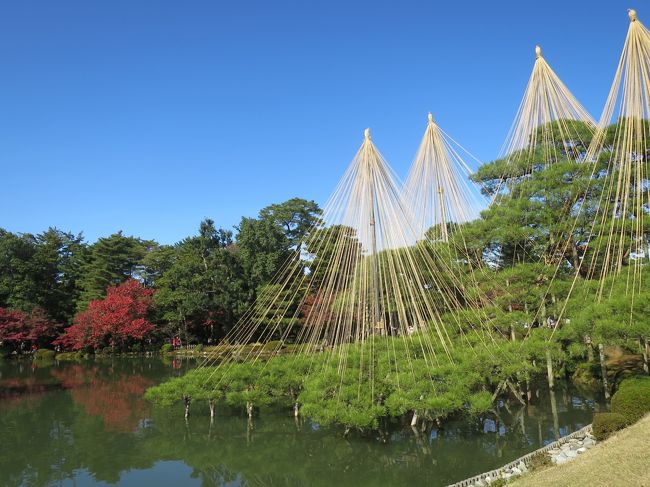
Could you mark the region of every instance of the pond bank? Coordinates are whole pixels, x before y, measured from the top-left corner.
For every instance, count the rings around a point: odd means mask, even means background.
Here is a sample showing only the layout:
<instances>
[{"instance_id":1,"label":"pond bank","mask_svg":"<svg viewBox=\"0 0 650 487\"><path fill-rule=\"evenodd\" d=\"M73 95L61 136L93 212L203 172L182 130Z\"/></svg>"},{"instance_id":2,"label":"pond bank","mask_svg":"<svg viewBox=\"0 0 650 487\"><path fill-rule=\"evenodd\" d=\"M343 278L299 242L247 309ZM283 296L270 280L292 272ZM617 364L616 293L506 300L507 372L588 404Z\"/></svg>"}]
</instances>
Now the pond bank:
<instances>
[{"instance_id":1,"label":"pond bank","mask_svg":"<svg viewBox=\"0 0 650 487\"><path fill-rule=\"evenodd\" d=\"M184 375L196 365L196 361L158 355L151 357L94 357L81 361L37 363L21 359L0 363L0 430L3 434L0 450L0 484L15 487L23 486L37 470L43 484L95 487L99 483L126 485L184 486L188 487L242 485L306 485L317 487L336 485L410 487L421 485L440 487L499 466L591 422L594 410L602 410L601 400L572 387L570 383L557 381L554 406L547 390L541 386L532 406L507 409L503 405L484 419L462 417L446 420L443 426L414 434L409 421L392 421L385 425L386 436L353 434L342 439L342 428L330 428L302 419L296 422L292 412L266 409L254 417L251 427L243 410L219 407L212 422L207 404L195 408L187 423L179 410L151 407L141 396L147 387Z\"/></svg>"},{"instance_id":2,"label":"pond bank","mask_svg":"<svg viewBox=\"0 0 650 487\"><path fill-rule=\"evenodd\" d=\"M523 456L499 468L480 474L450 485L447 487L483 487L489 485L499 479L508 480L511 478L522 475L528 472L528 468L534 460L543 455L547 455L554 464L561 464L569 461L593 447L596 443L595 439L591 436L591 425L587 425L579 430L563 437L556 441Z\"/></svg>"},{"instance_id":3,"label":"pond bank","mask_svg":"<svg viewBox=\"0 0 650 487\"><path fill-rule=\"evenodd\" d=\"M650 486L650 461L648 461L648 438L650 438L650 415L647 415L638 422L616 433L605 441L599 443L595 447L572 462L532 472L513 483L513 487L525 487L550 486L574 487L587 485L591 487L628 486Z\"/></svg>"}]
</instances>

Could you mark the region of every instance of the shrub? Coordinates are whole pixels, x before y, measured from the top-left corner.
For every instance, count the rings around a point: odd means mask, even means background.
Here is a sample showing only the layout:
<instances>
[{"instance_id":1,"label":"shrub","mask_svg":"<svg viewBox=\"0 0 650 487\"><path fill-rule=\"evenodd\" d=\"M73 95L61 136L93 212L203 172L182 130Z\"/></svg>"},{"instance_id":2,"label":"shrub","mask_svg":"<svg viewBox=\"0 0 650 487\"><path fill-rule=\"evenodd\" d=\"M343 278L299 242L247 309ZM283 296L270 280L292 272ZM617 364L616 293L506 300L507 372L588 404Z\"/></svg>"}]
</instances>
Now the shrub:
<instances>
[{"instance_id":1,"label":"shrub","mask_svg":"<svg viewBox=\"0 0 650 487\"><path fill-rule=\"evenodd\" d=\"M611 409L613 413L618 413L624 417L628 425L637 421L647 413L650 412L650 377L639 377L624 380L621 384L618 391L613 395L611 403Z\"/></svg>"},{"instance_id":2,"label":"shrub","mask_svg":"<svg viewBox=\"0 0 650 487\"><path fill-rule=\"evenodd\" d=\"M552 461L549 455L545 454L536 455L531 458L529 463L528 468L532 470L535 469L539 469L547 467L553 465Z\"/></svg>"},{"instance_id":3,"label":"shrub","mask_svg":"<svg viewBox=\"0 0 650 487\"><path fill-rule=\"evenodd\" d=\"M160 349L160 351L163 353L168 353L173 351L173 348L171 344L167 343L164 343Z\"/></svg>"},{"instance_id":4,"label":"shrub","mask_svg":"<svg viewBox=\"0 0 650 487\"><path fill-rule=\"evenodd\" d=\"M114 347L108 346L100 349L96 349L95 352L96 355L104 355L102 356L114 355L119 354L120 350Z\"/></svg>"},{"instance_id":5,"label":"shrub","mask_svg":"<svg viewBox=\"0 0 650 487\"><path fill-rule=\"evenodd\" d=\"M613 433L623 428L628 424L625 417L621 414L613 412L608 413L598 413L594 415L592 426L592 432L595 438L599 441L601 441L607 438Z\"/></svg>"},{"instance_id":6,"label":"shrub","mask_svg":"<svg viewBox=\"0 0 650 487\"><path fill-rule=\"evenodd\" d=\"M269 341L263 346L263 350L267 352L271 352L279 350L283 348L283 344L282 341Z\"/></svg>"},{"instance_id":7,"label":"shrub","mask_svg":"<svg viewBox=\"0 0 650 487\"><path fill-rule=\"evenodd\" d=\"M56 354L56 360L61 361L78 361L85 357L81 351L76 351L78 352L63 352Z\"/></svg>"},{"instance_id":8,"label":"shrub","mask_svg":"<svg viewBox=\"0 0 650 487\"><path fill-rule=\"evenodd\" d=\"M45 361L49 361L54 359L55 355L55 351L46 349L39 349L34 352L34 360Z\"/></svg>"},{"instance_id":9,"label":"shrub","mask_svg":"<svg viewBox=\"0 0 650 487\"><path fill-rule=\"evenodd\" d=\"M202 344L198 344L195 348L194 350L197 352L203 352L204 348L204 345Z\"/></svg>"}]
</instances>

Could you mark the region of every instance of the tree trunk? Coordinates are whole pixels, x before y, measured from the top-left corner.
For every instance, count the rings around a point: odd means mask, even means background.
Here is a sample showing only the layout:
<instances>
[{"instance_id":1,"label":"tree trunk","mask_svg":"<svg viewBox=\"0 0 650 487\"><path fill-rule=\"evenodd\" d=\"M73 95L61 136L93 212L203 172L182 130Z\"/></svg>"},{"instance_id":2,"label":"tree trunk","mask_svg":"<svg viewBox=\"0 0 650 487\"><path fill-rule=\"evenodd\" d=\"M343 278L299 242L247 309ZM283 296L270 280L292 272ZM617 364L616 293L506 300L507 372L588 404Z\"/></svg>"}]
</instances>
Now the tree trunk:
<instances>
[{"instance_id":1,"label":"tree trunk","mask_svg":"<svg viewBox=\"0 0 650 487\"><path fill-rule=\"evenodd\" d=\"M643 367L644 371L646 374L650 374L650 369L648 361L648 358L650 345L647 340L643 337L641 337L639 342L640 344L643 360Z\"/></svg>"},{"instance_id":2,"label":"tree trunk","mask_svg":"<svg viewBox=\"0 0 650 487\"><path fill-rule=\"evenodd\" d=\"M493 393L491 402L494 403L499 394L501 390L505 385L505 381L499 383L494 393Z\"/></svg>"},{"instance_id":3,"label":"tree trunk","mask_svg":"<svg viewBox=\"0 0 650 487\"><path fill-rule=\"evenodd\" d=\"M571 256L572 264L574 267L576 271L581 268L580 267L580 263L577 250L575 245L572 240L570 244L571 248Z\"/></svg>"},{"instance_id":4,"label":"tree trunk","mask_svg":"<svg viewBox=\"0 0 650 487\"><path fill-rule=\"evenodd\" d=\"M593 348L591 340L591 337L587 334L584 339L587 349L588 359L590 363L594 363L594 357Z\"/></svg>"},{"instance_id":5,"label":"tree trunk","mask_svg":"<svg viewBox=\"0 0 650 487\"><path fill-rule=\"evenodd\" d=\"M605 398L608 399L610 398L609 387L608 385L607 372L605 361L604 347L602 343L598 345L600 363L601 367L601 372Z\"/></svg>"},{"instance_id":6,"label":"tree trunk","mask_svg":"<svg viewBox=\"0 0 650 487\"><path fill-rule=\"evenodd\" d=\"M210 415L211 421L214 417L215 413L215 403L214 399L210 399L209 401Z\"/></svg>"},{"instance_id":7,"label":"tree trunk","mask_svg":"<svg viewBox=\"0 0 650 487\"><path fill-rule=\"evenodd\" d=\"M298 402L295 402L294 405L294 417L298 418L299 416L299 406Z\"/></svg>"},{"instance_id":8,"label":"tree trunk","mask_svg":"<svg viewBox=\"0 0 650 487\"><path fill-rule=\"evenodd\" d=\"M550 349L546 351L547 373L547 378L549 387L552 391L554 388L554 379L553 366Z\"/></svg>"},{"instance_id":9,"label":"tree trunk","mask_svg":"<svg viewBox=\"0 0 650 487\"><path fill-rule=\"evenodd\" d=\"M410 425L414 428L417 424L418 420L418 411L416 410L414 410Z\"/></svg>"},{"instance_id":10,"label":"tree trunk","mask_svg":"<svg viewBox=\"0 0 650 487\"><path fill-rule=\"evenodd\" d=\"M246 405L247 414L249 418L252 418L253 416L253 403L251 402L247 402Z\"/></svg>"},{"instance_id":11,"label":"tree trunk","mask_svg":"<svg viewBox=\"0 0 650 487\"><path fill-rule=\"evenodd\" d=\"M186 419L190 416L190 412L191 396L187 395L183 395L184 409L184 416Z\"/></svg>"},{"instance_id":12,"label":"tree trunk","mask_svg":"<svg viewBox=\"0 0 650 487\"><path fill-rule=\"evenodd\" d=\"M554 389L550 389L550 394L551 408L552 414L555 438L557 441L560 437L559 419L557 407L557 403Z\"/></svg>"},{"instance_id":13,"label":"tree trunk","mask_svg":"<svg viewBox=\"0 0 650 487\"><path fill-rule=\"evenodd\" d=\"M523 395L520 390L513 385L510 381L506 381L507 385L513 394L516 398L522 405L526 405L526 401L524 400Z\"/></svg>"}]
</instances>

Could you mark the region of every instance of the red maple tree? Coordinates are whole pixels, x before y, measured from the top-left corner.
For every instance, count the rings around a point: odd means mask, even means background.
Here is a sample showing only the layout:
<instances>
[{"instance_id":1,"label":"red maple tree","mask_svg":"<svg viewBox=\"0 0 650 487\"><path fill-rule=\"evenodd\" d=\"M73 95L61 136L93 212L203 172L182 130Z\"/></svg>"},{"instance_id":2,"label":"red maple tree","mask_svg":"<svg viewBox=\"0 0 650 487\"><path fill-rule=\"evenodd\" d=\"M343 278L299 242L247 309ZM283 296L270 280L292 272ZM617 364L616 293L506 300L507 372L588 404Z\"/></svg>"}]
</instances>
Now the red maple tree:
<instances>
[{"instance_id":1,"label":"red maple tree","mask_svg":"<svg viewBox=\"0 0 650 487\"><path fill-rule=\"evenodd\" d=\"M85 311L79 313L75 316L74 324L66 329L64 334L54 342L75 350L89 347L96 349L108 346L123 347L145 338L155 327L147 319L147 315L152 306L153 291L144 287L140 282L130 279L120 285L108 288L106 298L99 300L93 300Z\"/></svg>"},{"instance_id":2,"label":"red maple tree","mask_svg":"<svg viewBox=\"0 0 650 487\"><path fill-rule=\"evenodd\" d=\"M0 308L0 343L11 349L28 351L32 345L40 347L50 343L52 339L56 336L58 325L47 318L43 310L38 307L28 313L4 308Z\"/></svg>"}]
</instances>

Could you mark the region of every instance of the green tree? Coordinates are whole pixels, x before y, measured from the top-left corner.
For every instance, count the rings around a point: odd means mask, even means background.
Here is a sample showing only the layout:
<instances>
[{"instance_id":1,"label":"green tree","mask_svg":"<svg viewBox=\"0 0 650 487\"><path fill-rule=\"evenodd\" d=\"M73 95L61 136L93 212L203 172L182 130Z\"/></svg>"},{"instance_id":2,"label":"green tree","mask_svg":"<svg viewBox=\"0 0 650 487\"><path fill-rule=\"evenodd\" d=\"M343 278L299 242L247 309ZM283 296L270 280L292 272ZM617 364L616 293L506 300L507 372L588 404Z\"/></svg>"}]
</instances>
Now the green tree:
<instances>
[{"instance_id":1,"label":"green tree","mask_svg":"<svg viewBox=\"0 0 650 487\"><path fill-rule=\"evenodd\" d=\"M591 131L584 123L572 121L570 133L581 134L575 141L563 141L559 139L557 122L550 127L540 127L538 131L557 133L558 138L539 138L548 142L543 143L534 151L523 151L481 166L472 179L481 185L486 194L497 197L496 203L482 213L482 231L480 235L472 235L482 243L473 242L471 247L482 249L490 265L503 267L520 263L541 261L551 265L562 262L574 269L578 267L593 216L593 207L597 202L600 190L593 182L592 174L594 166L581 160L586 150L583 144L591 140ZM565 151L572 147L570 155Z\"/></svg>"},{"instance_id":2,"label":"green tree","mask_svg":"<svg viewBox=\"0 0 650 487\"><path fill-rule=\"evenodd\" d=\"M91 300L103 298L108 287L120 284L130 278L137 276L142 261L148 250L155 244L130 236L124 236L121 231L108 237L101 238L89 247L81 269L83 276L80 281L81 294L77 306L77 310L84 310Z\"/></svg>"},{"instance_id":3,"label":"green tree","mask_svg":"<svg viewBox=\"0 0 650 487\"><path fill-rule=\"evenodd\" d=\"M143 261L150 275L155 275L154 285L157 290L155 297L160 320L167 323L167 334L172 335L180 333L186 341L198 339L218 338L227 333L250 303L251 292L244 278L245 274L239 260L238 250L232 241L232 233L226 230L215 228L213 221L208 219L200 223L199 235L187 238L171 248L159 248Z\"/></svg>"},{"instance_id":4,"label":"green tree","mask_svg":"<svg viewBox=\"0 0 650 487\"><path fill-rule=\"evenodd\" d=\"M247 279L252 289L256 289L260 286L269 282L291 255L290 248L290 242L279 226L269 219L263 219L243 218L238 228L237 241L237 247L242 266Z\"/></svg>"},{"instance_id":5,"label":"green tree","mask_svg":"<svg viewBox=\"0 0 650 487\"><path fill-rule=\"evenodd\" d=\"M33 258L36 252L35 238L29 234L16 234L0 229L0 307L5 307L29 311L38 297L38 284L34 270Z\"/></svg>"},{"instance_id":6,"label":"green tree","mask_svg":"<svg viewBox=\"0 0 650 487\"><path fill-rule=\"evenodd\" d=\"M321 223L321 219L322 211L316 202L299 198L293 198L279 204L273 204L262 209L259 215L260 219L265 220L269 220L283 228L285 234L292 248L300 254L305 237L312 229Z\"/></svg>"},{"instance_id":7,"label":"green tree","mask_svg":"<svg viewBox=\"0 0 650 487\"><path fill-rule=\"evenodd\" d=\"M81 260L86 250L82 235L76 235L53 228L47 230L35 236L30 234L16 234L0 229L0 306L26 311L30 311L36 307L40 308L53 320L64 323L69 322L74 312L75 302L78 296L78 284Z\"/></svg>"},{"instance_id":8,"label":"green tree","mask_svg":"<svg viewBox=\"0 0 650 487\"><path fill-rule=\"evenodd\" d=\"M37 282L39 283L39 294L35 304L45 310L49 317L59 322L66 323L71 321L75 310L75 306L80 294L79 285L82 261L86 248L81 234L77 235L52 228L35 236L36 249L33 259Z\"/></svg>"}]
</instances>

